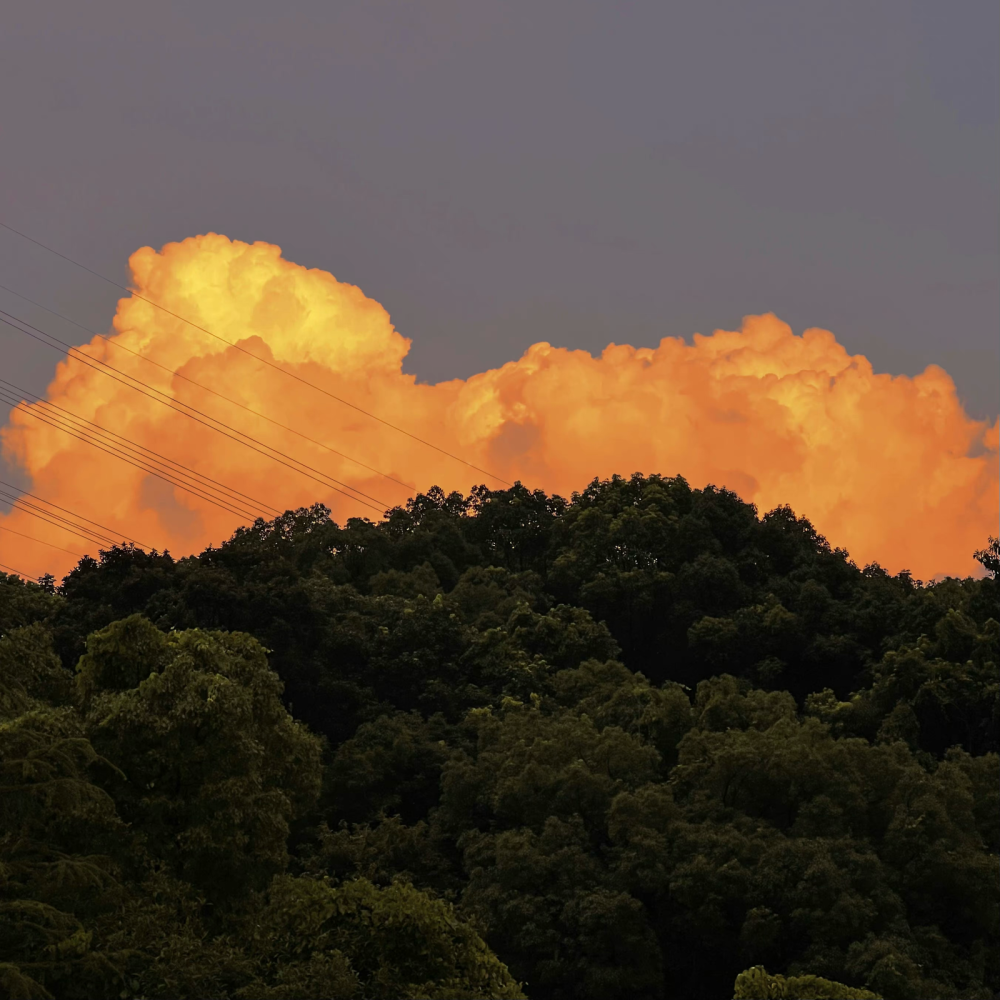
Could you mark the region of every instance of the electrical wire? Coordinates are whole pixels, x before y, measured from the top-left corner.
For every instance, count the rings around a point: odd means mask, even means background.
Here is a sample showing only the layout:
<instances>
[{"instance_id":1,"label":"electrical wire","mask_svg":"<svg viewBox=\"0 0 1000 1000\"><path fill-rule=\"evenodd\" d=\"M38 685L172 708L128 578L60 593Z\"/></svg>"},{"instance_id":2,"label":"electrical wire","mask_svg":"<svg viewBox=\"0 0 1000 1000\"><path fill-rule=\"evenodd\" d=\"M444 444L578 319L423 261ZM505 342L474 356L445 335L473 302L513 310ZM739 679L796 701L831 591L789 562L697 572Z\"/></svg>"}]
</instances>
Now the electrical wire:
<instances>
[{"instance_id":1,"label":"electrical wire","mask_svg":"<svg viewBox=\"0 0 1000 1000\"><path fill-rule=\"evenodd\" d=\"M91 357L72 345L12 314L0 309L0 321L26 335L61 353L65 351L78 360L124 385L165 405L233 440L316 481L329 488L382 513L386 509L358 499L353 493L381 504L378 499L298 460L287 454L166 393L100 359ZM283 461L276 454L303 468L298 468ZM307 469L318 475L305 474L301 469ZM330 483L336 483L346 489L339 489Z\"/></svg>"},{"instance_id":2,"label":"electrical wire","mask_svg":"<svg viewBox=\"0 0 1000 1000\"><path fill-rule=\"evenodd\" d=\"M178 320L223 343L321 393L448 457L508 486L512 485L501 477L470 462L330 392L281 366L256 355L236 343L229 341L183 316L100 273L46 245L0 220L0 227L7 230L136 298L149 304Z\"/></svg>"},{"instance_id":3,"label":"electrical wire","mask_svg":"<svg viewBox=\"0 0 1000 1000\"><path fill-rule=\"evenodd\" d=\"M40 510L45 508L40 508L23 499L29 497L34 500L67 514L79 521L81 521L100 529L104 534L105 539L113 538L116 533L115 531L100 523L92 520L60 506L37 495L23 490L13 484L0 480L0 495L9 496L8 492L1 487L6 487L10 490L14 491L14 502L25 504ZM121 534L122 539L131 543L142 549L148 549L151 547L127 535Z\"/></svg>"},{"instance_id":4,"label":"electrical wire","mask_svg":"<svg viewBox=\"0 0 1000 1000\"><path fill-rule=\"evenodd\" d=\"M10 566L0 562L0 569L5 570L14 575L21 577L24 582L32 582L33 579L26 574Z\"/></svg>"},{"instance_id":5,"label":"electrical wire","mask_svg":"<svg viewBox=\"0 0 1000 1000\"><path fill-rule=\"evenodd\" d=\"M211 502L221 501L226 510L244 517L255 518L267 513L267 519L282 514L280 510L221 484L215 480L194 472L186 467L97 424L73 414L36 395L31 401L34 407L21 411L80 440L84 441L157 477ZM17 406L21 401L16 394L4 389L4 385L13 387L21 396L35 396L0 378L0 400Z\"/></svg>"},{"instance_id":6,"label":"electrical wire","mask_svg":"<svg viewBox=\"0 0 1000 1000\"><path fill-rule=\"evenodd\" d=\"M93 544L112 547L116 544L113 539L103 538L96 532L92 532L84 526L77 525L67 519L29 503L24 503L18 495L0 489L0 498L10 501L14 507L29 515L37 518L61 530L67 531ZM79 555L72 551L71 554Z\"/></svg>"},{"instance_id":7,"label":"electrical wire","mask_svg":"<svg viewBox=\"0 0 1000 1000\"><path fill-rule=\"evenodd\" d=\"M1 283L1 289L35 306L93 336L99 337L112 346L146 362L213 395L305 440L390 481L409 491L416 491L416 487L369 465L260 412L158 362L120 343L114 338L93 330Z\"/></svg>"},{"instance_id":8,"label":"electrical wire","mask_svg":"<svg viewBox=\"0 0 1000 1000\"><path fill-rule=\"evenodd\" d=\"M0 531L5 531L35 542L41 544L57 549L81 559L83 554L65 548L56 544L42 540L5 526L0 525Z\"/></svg>"},{"instance_id":9,"label":"electrical wire","mask_svg":"<svg viewBox=\"0 0 1000 1000\"><path fill-rule=\"evenodd\" d=\"M387 506L359 489L350 486L225 423L186 403L182 402L101 360L91 357L37 327L1 309L0 322L60 353L64 351L82 363L132 389L249 448L354 501L383 514ZM368 496L375 504L359 498ZM334 481L347 489L331 485Z\"/></svg>"},{"instance_id":10,"label":"electrical wire","mask_svg":"<svg viewBox=\"0 0 1000 1000\"><path fill-rule=\"evenodd\" d=\"M124 452L111 447L104 446L95 439L84 434L76 433L64 423L47 419L36 411L29 410L30 415L41 422L61 431L137 468L230 513L245 519L255 520L260 515L238 507L224 500L220 500L196 488L191 487L173 478L156 468L131 458ZM0 399L9 402L1 392Z\"/></svg>"}]
</instances>

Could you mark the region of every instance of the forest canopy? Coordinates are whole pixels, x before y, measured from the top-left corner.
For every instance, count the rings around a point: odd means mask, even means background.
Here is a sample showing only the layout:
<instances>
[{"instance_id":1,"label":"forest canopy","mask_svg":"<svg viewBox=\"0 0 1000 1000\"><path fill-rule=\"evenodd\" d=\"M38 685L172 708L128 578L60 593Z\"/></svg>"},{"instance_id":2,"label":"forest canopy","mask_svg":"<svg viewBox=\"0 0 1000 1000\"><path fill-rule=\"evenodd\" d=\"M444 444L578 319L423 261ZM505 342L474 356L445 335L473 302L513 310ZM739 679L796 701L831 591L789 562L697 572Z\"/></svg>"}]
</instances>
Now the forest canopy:
<instances>
[{"instance_id":1,"label":"forest canopy","mask_svg":"<svg viewBox=\"0 0 1000 1000\"><path fill-rule=\"evenodd\" d=\"M763 514L725 489L693 490L681 477L637 476L595 482L568 500L523 488L421 494L377 523L355 518L338 526L320 504L240 529L220 546L183 559L123 545L83 559L61 583L0 576L0 991L22 998L515 998L538 1000L716 1000L721 997L991 998L1000 988L1000 583L997 539L977 553L983 577L925 582L853 562L786 506Z\"/></svg>"}]
</instances>

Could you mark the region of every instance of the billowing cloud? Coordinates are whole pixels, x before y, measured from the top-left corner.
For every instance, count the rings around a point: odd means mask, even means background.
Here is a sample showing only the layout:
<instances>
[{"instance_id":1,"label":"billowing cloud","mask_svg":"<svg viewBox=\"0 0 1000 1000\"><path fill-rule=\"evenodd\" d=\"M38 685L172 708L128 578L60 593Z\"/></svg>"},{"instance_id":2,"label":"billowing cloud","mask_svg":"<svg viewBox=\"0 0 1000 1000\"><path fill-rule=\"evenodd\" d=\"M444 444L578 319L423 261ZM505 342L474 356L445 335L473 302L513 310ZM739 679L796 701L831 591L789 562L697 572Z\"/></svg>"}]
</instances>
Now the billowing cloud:
<instances>
[{"instance_id":1,"label":"billowing cloud","mask_svg":"<svg viewBox=\"0 0 1000 1000\"><path fill-rule=\"evenodd\" d=\"M112 340L134 354L96 338L80 350L292 458L283 466L70 357L59 364L47 394L49 402L185 465L277 511L323 500L338 520L379 514L332 487L334 480L364 492L380 510L434 484L463 491L490 478L331 397L339 397L500 477L568 495L596 476L655 472L684 475L693 486L725 485L763 510L786 502L861 564L876 560L893 572L906 567L922 578L975 571L971 553L998 529L998 427L966 416L948 373L933 365L914 378L874 373L866 357L848 354L828 330L811 329L798 336L774 315L746 317L742 330L664 339L654 349L612 344L598 357L537 342L519 359L464 380L422 385L401 369L411 342L395 330L385 309L353 286L282 259L279 248L210 234L131 255L134 295L119 301ZM181 555L218 543L247 518L207 503L32 417L44 404L21 404L2 432L4 453L29 474L33 493L122 533ZM96 546L17 510L1 518L0 559L29 573L64 573L75 561L71 554L22 537L28 534L74 551L95 551ZM314 444L248 411L256 410L320 443ZM318 472L326 485L290 466L298 462ZM249 409L227 403L194 383L217 391Z\"/></svg>"}]
</instances>

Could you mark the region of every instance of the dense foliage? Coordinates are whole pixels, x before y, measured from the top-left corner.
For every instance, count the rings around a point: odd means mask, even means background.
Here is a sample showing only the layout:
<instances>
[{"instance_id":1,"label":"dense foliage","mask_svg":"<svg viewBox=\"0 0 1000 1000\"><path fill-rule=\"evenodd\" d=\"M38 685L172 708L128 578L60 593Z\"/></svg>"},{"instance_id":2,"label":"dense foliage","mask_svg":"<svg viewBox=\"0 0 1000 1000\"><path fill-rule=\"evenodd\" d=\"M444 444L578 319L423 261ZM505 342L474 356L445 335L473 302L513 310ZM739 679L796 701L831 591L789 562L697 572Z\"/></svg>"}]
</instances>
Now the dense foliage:
<instances>
[{"instance_id":1,"label":"dense foliage","mask_svg":"<svg viewBox=\"0 0 1000 1000\"><path fill-rule=\"evenodd\" d=\"M853 563L785 507L763 515L725 489L692 490L681 478L637 477L595 483L568 501L523 489L421 495L380 522L333 523L321 505L239 530L227 543L185 560L121 547L81 561L58 588L0 576L0 986L22 997L434 997L629 998L755 996L990 998L1000 987L1000 757L1000 565L996 540L979 555L986 577L928 583Z\"/></svg>"}]
</instances>

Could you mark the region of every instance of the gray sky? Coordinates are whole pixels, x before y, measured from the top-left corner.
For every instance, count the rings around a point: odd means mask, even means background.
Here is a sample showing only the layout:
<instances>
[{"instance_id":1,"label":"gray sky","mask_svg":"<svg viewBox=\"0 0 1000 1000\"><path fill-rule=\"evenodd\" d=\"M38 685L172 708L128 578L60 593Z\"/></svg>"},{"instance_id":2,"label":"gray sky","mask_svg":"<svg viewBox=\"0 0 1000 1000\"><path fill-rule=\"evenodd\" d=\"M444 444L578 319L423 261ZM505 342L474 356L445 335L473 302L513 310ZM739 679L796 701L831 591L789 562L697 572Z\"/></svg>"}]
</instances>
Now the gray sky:
<instances>
[{"instance_id":1,"label":"gray sky","mask_svg":"<svg viewBox=\"0 0 1000 1000\"><path fill-rule=\"evenodd\" d=\"M1000 409L998 242L1000 170L998 51L1000 5L994 0L586 2L293 2L48 3L11 1L0 29L0 218L121 281L130 252L214 229L236 239L277 242L287 258L357 284L388 309L397 328L415 341L406 369L429 381L468 375L514 358L535 340L598 351L611 341L654 346L660 338L737 327L743 315L773 310L796 329L824 326L883 372L914 374L933 361L949 369L971 414L994 417ZM107 330L117 292L0 230L0 281L97 329ZM0 327L0 367L12 381L40 390L53 370L55 355ZM86 337L0 291L0 306L76 341Z\"/></svg>"}]
</instances>

